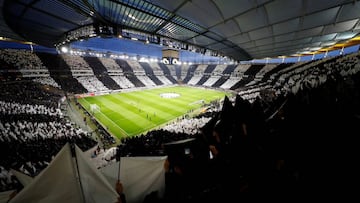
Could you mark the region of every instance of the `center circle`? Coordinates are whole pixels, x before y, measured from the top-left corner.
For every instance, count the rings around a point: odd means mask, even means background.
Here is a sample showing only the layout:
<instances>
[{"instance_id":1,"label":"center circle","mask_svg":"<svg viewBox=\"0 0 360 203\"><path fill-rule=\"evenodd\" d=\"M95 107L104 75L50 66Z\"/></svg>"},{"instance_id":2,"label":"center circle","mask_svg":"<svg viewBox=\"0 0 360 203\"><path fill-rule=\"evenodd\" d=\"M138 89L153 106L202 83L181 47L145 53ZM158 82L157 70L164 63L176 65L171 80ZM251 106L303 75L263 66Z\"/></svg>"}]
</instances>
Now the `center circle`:
<instances>
[{"instance_id":1,"label":"center circle","mask_svg":"<svg viewBox=\"0 0 360 203\"><path fill-rule=\"evenodd\" d=\"M180 94L176 93L162 93L161 92L160 97L169 99L174 98L176 98L180 96Z\"/></svg>"}]
</instances>

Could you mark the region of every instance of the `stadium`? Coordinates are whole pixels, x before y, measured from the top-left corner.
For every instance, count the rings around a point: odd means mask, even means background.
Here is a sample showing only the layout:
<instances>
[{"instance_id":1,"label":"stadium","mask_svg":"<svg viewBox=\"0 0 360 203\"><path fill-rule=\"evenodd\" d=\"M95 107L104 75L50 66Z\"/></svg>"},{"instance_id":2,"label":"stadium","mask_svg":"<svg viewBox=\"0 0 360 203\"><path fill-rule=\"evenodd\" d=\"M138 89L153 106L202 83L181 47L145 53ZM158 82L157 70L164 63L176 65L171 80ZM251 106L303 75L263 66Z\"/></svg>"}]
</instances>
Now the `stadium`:
<instances>
[{"instance_id":1,"label":"stadium","mask_svg":"<svg viewBox=\"0 0 360 203\"><path fill-rule=\"evenodd\" d=\"M35 202L87 202L153 203L178 202L232 202L266 200L306 201L311 197L333 196L353 192L352 182L355 175L355 140L360 130L360 52L360 2L356 0L325 1L321 0L222 0L25 0L0 0L0 203Z\"/></svg>"}]
</instances>

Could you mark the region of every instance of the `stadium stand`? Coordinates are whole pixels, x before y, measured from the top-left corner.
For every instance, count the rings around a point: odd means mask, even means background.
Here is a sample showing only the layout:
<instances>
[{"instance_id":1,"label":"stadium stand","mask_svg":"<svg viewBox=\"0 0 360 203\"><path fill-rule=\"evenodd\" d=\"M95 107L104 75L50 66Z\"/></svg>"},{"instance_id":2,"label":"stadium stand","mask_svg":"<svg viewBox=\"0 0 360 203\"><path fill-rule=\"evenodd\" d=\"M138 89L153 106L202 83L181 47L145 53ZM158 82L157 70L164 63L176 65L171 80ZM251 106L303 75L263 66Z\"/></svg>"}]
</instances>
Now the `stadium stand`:
<instances>
[{"instance_id":1,"label":"stadium stand","mask_svg":"<svg viewBox=\"0 0 360 203\"><path fill-rule=\"evenodd\" d=\"M202 84L204 86L210 87L216 82L220 79L221 75L221 74L224 70L227 65L216 65L216 66L213 71L210 72L211 75L209 79Z\"/></svg>"},{"instance_id":2,"label":"stadium stand","mask_svg":"<svg viewBox=\"0 0 360 203\"><path fill-rule=\"evenodd\" d=\"M84 60L89 64L98 80L102 82L107 88L111 90L115 90L120 89L120 87L111 77L110 78L106 69L99 59L100 58L94 57L84 57Z\"/></svg>"},{"instance_id":3,"label":"stadium stand","mask_svg":"<svg viewBox=\"0 0 360 203\"><path fill-rule=\"evenodd\" d=\"M52 54L46 53L37 53L37 55L41 60L43 64L47 67L50 73L50 75L63 90L72 93L81 93L86 92L86 90L72 75L70 68L66 63L60 56Z\"/></svg>"},{"instance_id":4,"label":"stadium stand","mask_svg":"<svg viewBox=\"0 0 360 203\"><path fill-rule=\"evenodd\" d=\"M357 52L352 54L303 63L280 65L283 69L273 65L240 65L216 66L209 75L222 73L222 77L232 75L229 79L246 75L254 79L258 76L257 83L250 85L242 80L236 82L238 94L235 100L226 99L213 113L195 118L185 118L165 126L161 129L147 132L146 134L122 139L118 148L121 156L163 156L172 151L176 156L170 159L169 167L166 169L167 193L160 201L174 202L179 201L191 202L204 201L221 201L228 198L233 198L240 201L246 199L246 194L284 193L309 196L316 190L315 183L330 190L325 174L320 176L321 182L313 178L318 173L310 169L325 170L333 163L324 159L323 165L316 164L317 156L323 156L318 150L332 154L330 146L336 143L339 148L344 149L341 142L331 135L332 131L340 133L346 129L347 139L357 131L358 121L359 84L360 56ZM35 176L43 170L66 142L75 142L84 150L92 149L96 143L86 132L78 128L63 116L63 112L59 108L64 97L63 87L60 91L50 91L40 84L30 80L26 77L21 77L20 81L1 82L0 113L0 141L2 153L6 159L2 159L0 164L1 174L1 192L22 187L20 182L13 175L10 168L18 170L30 176ZM64 80L64 70L78 78L89 77L89 85L98 86L97 82L91 79L95 77L86 70L82 72L76 72L71 68L60 71L50 71L59 69L59 65L48 68L51 63L44 61L44 67L48 69L51 77ZM111 156L99 163L99 168L115 163L116 156ZM335 127L331 131L315 121L319 119ZM164 144L175 143L188 143L171 148L164 148ZM65 67L70 65L54 55L49 55ZM95 149L95 157L107 154L105 150ZM193 184L181 193L174 192L189 184ZM336 172L335 181L342 183L341 175ZM111 71L105 67L102 71L121 74L122 72ZM98 62L92 64L94 60L85 60L90 67ZM106 129L98 126L102 133L106 136ZM44 54L36 53L42 61ZM179 155L179 149L187 152ZM120 66L115 65L113 70L118 70ZM302 154L305 158L299 158L297 154ZM305 127L299 129L299 122ZM181 181L178 172L183 173ZM133 66L128 66L128 70L133 70ZM83 72L90 76L80 76ZM331 169L331 174L339 169ZM207 69L200 68L199 73ZM182 142L190 138L191 142Z\"/></svg>"},{"instance_id":5,"label":"stadium stand","mask_svg":"<svg viewBox=\"0 0 360 203\"><path fill-rule=\"evenodd\" d=\"M230 76L237 66L235 65L229 65L223 70L221 78L212 85L212 87L219 87L225 83L229 78Z\"/></svg>"},{"instance_id":6,"label":"stadium stand","mask_svg":"<svg viewBox=\"0 0 360 203\"><path fill-rule=\"evenodd\" d=\"M360 61L359 40L360 28L359 1L286 1L282 0L254 1L215 1L211 0L143 1L139 0L115 1L77 1L51 0L21 1L1 0L0 8L0 203L24 202L57 203L63 202L176 203L254 202L258 201L285 202L302 202L330 197L333 202L339 195L342 202L357 194L358 154L357 137L360 131ZM204 102L212 96L202 96L194 102L186 102L185 106L200 106L182 113L180 102L176 98L183 96L171 90L175 87L219 92L225 98ZM156 119L163 120L155 110L160 102L151 102L150 112L141 106L151 97L149 91L169 90L154 97L166 100L163 111L167 117L173 109L177 117L156 123ZM135 115L134 128L146 123L146 130L127 133L118 124L129 120L130 111ZM125 40L124 46L111 50L104 50L99 47L104 41L94 43L93 39ZM175 59L165 61L160 54L165 47L176 50ZM152 44L151 48L140 48L133 53L135 43L147 46ZM109 105L94 104L109 97ZM78 48L87 41L92 41L89 47ZM39 44L57 48L50 51ZM96 107L96 111L87 110L87 105ZM111 127L118 128L117 134L111 131ZM125 96L127 92L139 94ZM103 124L103 120L109 121L109 125Z\"/></svg>"},{"instance_id":7,"label":"stadium stand","mask_svg":"<svg viewBox=\"0 0 360 203\"><path fill-rule=\"evenodd\" d=\"M242 79L231 87L230 88L230 89L235 90L243 86L244 86L255 79L255 75L265 66L263 65L252 65L243 73L242 78Z\"/></svg>"},{"instance_id":8,"label":"stadium stand","mask_svg":"<svg viewBox=\"0 0 360 203\"><path fill-rule=\"evenodd\" d=\"M134 73L133 69L132 68L126 61L121 59L117 59L116 61L123 70L125 77L131 82L136 86L134 87L145 87L145 85L138 79Z\"/></svg>"},{"instance_id":9,"label":"stadium stand","mask_svg":"<svg viewBox=\"0 0 360 203\"><path fill-rule=\"evenodd\" d=\"M176 73L174 74L175 71L170 71L169 67L164 64L160 63L158 63L158 64L163 71L164 74L166 78L174 84L177 84L177 80L173 77L177 74ZM178 77L179 76L175 77L178 78Z\"/></svg>"},{"instance_id":10,"label":"stadium stand","mask_svg":"<svg viewBox=\"0 0 360 203\"><path fill-rule=\"evenodd\" d=\"M187 71L186 76L183 80L184 83L188 83L194 75L195 71L196 70L198 66L196 65L190 65Z\"/></svg>"},{"instance_id":11,"label":"stadium stand","mask_svg":"<svg viewBox=\"0 0 360 203\"><path fill-rule=\"evenodd\" d=\"M211 74L214 70L216 67L216 65L208 65L204 71L202 78L195 84L198 85L202 85L210 78Z\"/></svg>"},{"instance_id":12,"label":"stadium stand","mask_svg":"<svg viewBox=\"0 0 360 203\"><path fill-rule=\"evenodd\" d=\"M139 62L139 63L144 69L147 76L157 85L163 85L163 84L156 76L153 71L151 67L148 63Z\"/></svg>"}]
</instances>

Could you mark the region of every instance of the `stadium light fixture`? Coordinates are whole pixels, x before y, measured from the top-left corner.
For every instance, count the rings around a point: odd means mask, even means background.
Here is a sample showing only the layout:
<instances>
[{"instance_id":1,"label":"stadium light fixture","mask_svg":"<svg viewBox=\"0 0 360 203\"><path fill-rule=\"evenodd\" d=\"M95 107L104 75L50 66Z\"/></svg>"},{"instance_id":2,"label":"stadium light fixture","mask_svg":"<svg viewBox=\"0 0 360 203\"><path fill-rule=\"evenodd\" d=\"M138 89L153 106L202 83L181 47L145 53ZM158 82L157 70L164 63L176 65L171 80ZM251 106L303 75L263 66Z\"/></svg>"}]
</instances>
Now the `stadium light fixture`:
<instances>
[{"instance_id":1,"label":"stadium light fixture","mask_svg":"<svg viewBox=\"0 0 360 203\"><path fill-rule=\"evenodd\" d=\"M69 48L65 46L61 46L60 50L61 50L62 53L68 53L69 52Z\"/></svg>"}]
</instances>

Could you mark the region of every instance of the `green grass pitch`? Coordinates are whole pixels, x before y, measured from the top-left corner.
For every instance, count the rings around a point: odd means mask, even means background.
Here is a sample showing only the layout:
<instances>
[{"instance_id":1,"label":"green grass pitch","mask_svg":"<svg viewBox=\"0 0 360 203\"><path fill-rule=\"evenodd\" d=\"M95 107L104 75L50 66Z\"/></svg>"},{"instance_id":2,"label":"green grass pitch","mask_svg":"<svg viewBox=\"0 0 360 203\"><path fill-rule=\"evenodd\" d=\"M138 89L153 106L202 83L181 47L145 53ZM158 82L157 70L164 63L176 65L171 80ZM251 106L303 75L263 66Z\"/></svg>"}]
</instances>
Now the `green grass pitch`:
<instances>
[{"instance_id":1,"label":"green grass pitch","mask_svg":"<svg viewBox=\"0 0 360 203\"><path fill-rule=\"evenodd\" d=\"M216 100L223 99L228 93L214 90L184 86L176 86L172 87L168 87L143 90L137 90L130 92L124 92L105 95L82 98L77 101L88 111L90 112L90 104L97 104L100 108L100 112L93 113L96 119L113 135L119 138L129 136L134 136L155 128L172 120L184 115L190 111L199 109L202 105L202 100L206 103ZM160 95L166 93L175 93L171 95L179 95L178 97L170 98L165 98Z\"/></svg>"}]
</instances>

